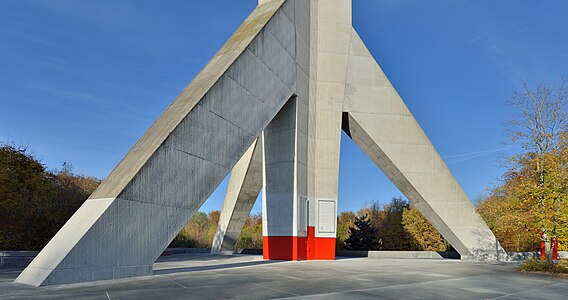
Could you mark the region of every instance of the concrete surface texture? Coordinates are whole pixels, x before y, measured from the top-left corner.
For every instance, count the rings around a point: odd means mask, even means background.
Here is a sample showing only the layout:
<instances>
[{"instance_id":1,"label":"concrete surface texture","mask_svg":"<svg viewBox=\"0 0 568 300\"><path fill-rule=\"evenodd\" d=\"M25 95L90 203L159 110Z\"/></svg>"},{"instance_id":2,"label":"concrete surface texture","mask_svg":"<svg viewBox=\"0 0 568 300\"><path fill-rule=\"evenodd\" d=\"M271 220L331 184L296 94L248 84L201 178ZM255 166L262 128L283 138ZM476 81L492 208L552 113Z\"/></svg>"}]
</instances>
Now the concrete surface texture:
<instances>
[{"instance_id":1,"label":"concrete surface texture","mask_svg":"<svg viewBox=\"0 0 568 300\"><path fill-rule=\"evenodd\" d=\"M353 28L350 0L312 0L310 8L310 70L309 74L307 187L308 213L307 259L333 259L335 246L340 142L341 128L350 136L401 191L429 220L465 259L486 260L506 259L506 254L489 229L475 211L472 204L377 63ZM297 207L280 207L280 214L264 219L263 226L271 228L272 218L293 220L294 225L302 212L301 205ZM244 214L233 214L223 211L220 220L244 218ZM305 242L294 238L306 236L292 229L291 243L298 245ZM265 235L289 236L291 230L270 234L265 229ZM292 179L278 178L277 183L283 188ZM219 230L215 240L223 240L223 231ZM298 140L296 150L303 150L304 144ZM268 254L264 258L283 258ZM245 222L234 220L222 222ZM234 231L230 236L239 236ZM277 206L282 204L276 198ZM294 185L288 185L290 191Z\"/></svg>"},{"instance_id":2,"label":"concrete surface texture","mask_svg":"<svg viewBox=\"0 0 568 300\"><path fill-rule=\"evenodd\" d=\"M265 258L276 259L305 259L307 248L298 245L305 241L307 234L307 186L306 170L307 166L307 118L299 118L307 109L307 104L297 98L295 98L288 102L263 132L264 145L263 196L262 206L263 210L263 252Z\"/></svg>"},{"instance_id":3,"label":"concrete surface texture","mask_svg":"<svg viewBox=\"0 0 568 300\"><path fill-rule=\"evenodd\" d=\"M215 189L261 132L293 94L302 94L296 88L297 69L294 37L296 28L284 14L295 14L293 1L284 6L284 1L272 1L255 9L252 13L206 67L174 101L137 143L94 193L23 272L16 280L21 283L43 285L148 275L152 273L152 264L193 214Z\"/></svg>"},{"instance_id":4,"label":"concrete surface texture","mask_svg":"<svg viewBox=\"0 0 568 300\"><path fill-rule=\"evenodd\" d=\"M565 299L568 294L568 280L558 278L514 273L515 264L492 264L468 262L457 260L429 260L352 258L329 261L266 261L260 256L236 256L232 257L197 254L187 254L160 258L154 266L155 276L107 281L35 288L12 282L19 271L0 271L0 299L202 299L273 299L280 298L303 299L506 299Z\"/></svg>"},{"instance_id":5,"label":"concrete surface texture","mask_svg":"<svg viewBox=\"0 0 568 300\"><path fill-rule=\"evenodd\" d=\"M360 39L352 28L351 0L263 0L198 76L187 86L90 197L24 271L17 277L16 282L38 286L150 275L155 261L183 226L233 168L234 178L227 196L214 250L220 251L233 245L258 184L257 162L250 158L251 146L261 134L264 158L262 165L264 252L267 259L334 259L336 225L340 130L344 128L356 142L464 257L475 259L495 259L501 248L491 232L475 212L471 203Z\"/></svg>"}]
</instances>

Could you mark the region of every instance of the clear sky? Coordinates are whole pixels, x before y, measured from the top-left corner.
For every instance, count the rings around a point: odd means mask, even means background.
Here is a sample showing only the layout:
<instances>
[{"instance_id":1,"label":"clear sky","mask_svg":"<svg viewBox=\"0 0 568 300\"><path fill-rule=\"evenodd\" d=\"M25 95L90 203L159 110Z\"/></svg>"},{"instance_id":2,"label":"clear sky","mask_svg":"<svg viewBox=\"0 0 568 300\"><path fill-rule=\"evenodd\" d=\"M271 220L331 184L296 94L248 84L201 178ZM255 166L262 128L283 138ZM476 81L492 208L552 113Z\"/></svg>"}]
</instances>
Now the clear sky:
<instances>
[{"instance_id":1,"label":"clear sky","mask_svg":"<svg viewBox=\"0 0 568 300\"><path fill-rule=\"evenodd\" d=\"M257 0L160 1L156 0L81 0L1 0L0 5L0 140L27 145L50 169L59 168L65 160L71 162L76 173L104 178L174 98L195 76L254 8ZM513 116L505 102L519 86L519 80L557 80L568 72L568 0L535 1L531 0L470 1L462 0L417 1L405 0L354 0L353 15L354 26L470 197L474 199L494 183L503 171L496 157L516 150L504 144L503 122ZM401 193L389 182L356 145L344 136L342 143L339 210L358 210L364 203L374 200L385 202ZM226 183L218 188L201 210L220 209Z\"/></svg>"}]
</instances>

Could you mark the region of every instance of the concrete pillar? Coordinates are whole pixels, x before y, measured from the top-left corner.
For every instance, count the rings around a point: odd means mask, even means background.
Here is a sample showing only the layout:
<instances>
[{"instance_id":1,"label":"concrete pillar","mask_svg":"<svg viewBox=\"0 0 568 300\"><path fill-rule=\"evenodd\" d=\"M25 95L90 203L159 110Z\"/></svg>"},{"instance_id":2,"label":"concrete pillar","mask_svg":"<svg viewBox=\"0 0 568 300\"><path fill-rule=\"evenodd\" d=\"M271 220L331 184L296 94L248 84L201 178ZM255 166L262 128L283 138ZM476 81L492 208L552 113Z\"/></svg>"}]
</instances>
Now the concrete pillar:
<instances>
[{"instance_id":1,"label":"concrete pillar","mask_svg":"<svg viewBox=\"0 0 568 300\"><path fill-rule=\"evenodd\" d=\"M307 181L306 173L307 163L307 118L299 118L299 111L307 106L294 97L286 104L264 131L263 211L263 255L265 259L280 260L307 260L307 228L308 222Z\"/></svg>"},{"instance_id":2,"label":"concrete pillar","mask_svg":"<svg viewBox=\"0 0 568 300\"><path fill-rule=\"evenodd\" d=\"M312 48L311 52L312 68L310 72L312 76L310 102L311 107L310 111L309 146L310 150L309 177L310 219L308 241L308 259L335 259L339 167L342 115L345 93L349 47L351 37L352 17L351 0L313 0L311 11L311 34Z\"/></svg>"},{"instance_id":3,"label":"concrete pillar","mask_svg":"<svg viewBox=\"0 0 568 300\"><path fill-rule=\"evenodd\" d=\"M259 137L249 148L233 169L231 173L216 233L213 241L211 253L216 254L232 254L236 249L235 247L243 227L248 218L262 187L262 137Z\"/></svg>"}]
</instances>

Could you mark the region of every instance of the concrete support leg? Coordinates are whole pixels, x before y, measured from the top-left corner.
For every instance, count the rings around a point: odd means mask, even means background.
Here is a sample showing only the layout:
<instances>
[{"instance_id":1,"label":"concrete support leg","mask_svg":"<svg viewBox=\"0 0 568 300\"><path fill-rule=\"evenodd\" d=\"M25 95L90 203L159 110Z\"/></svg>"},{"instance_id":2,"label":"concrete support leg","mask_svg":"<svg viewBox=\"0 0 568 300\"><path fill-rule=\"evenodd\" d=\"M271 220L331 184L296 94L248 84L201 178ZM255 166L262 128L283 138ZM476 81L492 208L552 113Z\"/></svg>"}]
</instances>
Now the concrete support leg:
<instances>
[{"instance_id":1,"label":"concrete support leg","mask_svg":"<svg viewBox=\"0 0 568 300\"><path fill-rule=\"evenodd\" d=\"M344 129L386 175L452 245L463 257L478 260L495 260L503 250L486 224L476 212L473 205L409 110L367 49L357 34L353 32L348 71L345 110L347 114Z\"/></svg>"},{"instance_id":2,"label":"concrete support leg","mask_svg":"<svg viewBox=\"0 0 568 300\"><path fill-rule=\"evenodd\" d=\"M234 34L190 84L186 87L121 161L85 203L19 276L16 282L35 286L152 275L152 265L188 220L200 207L292 95L305 95L307 75L298 72L300 66L305 69L307 53L305 40L296 37L310 28L303 15L303 9L297 17L295 1L274 0L257 7Z\"/></svg>"},{"instance_id":3,"label":"concrete support leg","mask_svg":"<svg viewBox=\"0 0 568 300\"><path fill-rule=\"evenodd\" d=\"M311 83L314 88L310 97L310 110L309 147L310 152L308 184L310 207L308 242L308 259L335 259L339 167L342 111L345 94L348 58L352 24L351 1L340 0L313 1L312 12L312 40L317 41L312 44L313 77Z\"/></svg>"},{"instance_id":4,"label":"concrete support leg","mask_svg":"<svg viewBox=\"0 0 568 300\"><path fill-rule=\"evenodd\" d=\"M211 253L216 254L232 254L236 249L235 247L243 227L254 205L262 187L262 137L259 137L251 146L235 166L231 173L216 233L213 242Z\"/></svg>"},{"instance_id":5,"label":"concrete support leg","mask_svg":"<svg viewBox=\"0 0 568 300\"><path fill-rule=\"evenodd\" d=\"M305 260L307 256L307 222L308 204L306 194L306 169L307 147L307 135L299 130L303 124L307 125L307 118L298 118L299 109L306 104L293 97L284 107L264 131L264 149L263 204L263 255L265 259L280 260Z\"/></svg>"}]
</instances>

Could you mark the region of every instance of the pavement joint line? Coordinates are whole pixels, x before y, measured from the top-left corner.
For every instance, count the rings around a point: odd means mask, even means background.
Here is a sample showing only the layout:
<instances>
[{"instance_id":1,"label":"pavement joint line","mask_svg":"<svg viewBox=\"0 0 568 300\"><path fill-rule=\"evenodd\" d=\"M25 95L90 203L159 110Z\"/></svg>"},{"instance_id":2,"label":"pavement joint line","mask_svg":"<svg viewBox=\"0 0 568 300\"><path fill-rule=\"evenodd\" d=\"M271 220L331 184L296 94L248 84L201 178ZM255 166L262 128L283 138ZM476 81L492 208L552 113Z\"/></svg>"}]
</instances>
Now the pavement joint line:
<instances>
[{"instance_id":1,"label":"pavement joint line","mask_svg":"<svg viewBox=\"0 0 568 300\"><path fill-rule=\"evenodd\" d=\"M177 281L170 278L166 277L162 275L154 275L161 278L163 278L172 282L180 286L185 289L186 287L187 289L187 287Z\"/></svg>"},{"instance_id":2,"label":"pavement joint line","mask_svg":"<svg viewBox=\"0 0 568 300\"><path fill-rule=\"evenodd\" d=\"M319 297L325 295L329 296L334 295L338 296L344 294L348 294L352 292L361 292L365 293L365 291L361 290L357 290L355 291L347 291L333 292L327 293L313 294L294 297L290 297L272 298L275 299L298 299L296 298L305 299L311 299ZM390 295L388 296L380 295L376 295L368 293L369 294L377 298L378 299L389 298L387 299L405 300L405 298L401 298Z\"/></svg>"},{"instance_id":3,"label":"pavement joint line","mask_svg":"<svg viewBox=\"0 0 568 300\"><path fill-rule=\"evenodd\" d=\"M56 294L58 293L51 294L47 294L41 293L43 294L29 295L11 294L5 295L0 295L3 297L18 299L40 298L51 297L58 297L69 296L77 298L77 297L86 296L100 295L104 292L87 292L85 293L80 293L76 294L70 293Z\"/></svg>"},{"instance_id":4,"label":"pavement joint line","mask_svg":"<svg viewBox=\"0 0 568 300\"><path fill-rule=\"evenodd\" d=\"M298 297L303 296L292 292L282 290L268 286L257 283L253 283L253 284L258 286L261 287L270 289L276 291L282 292L288 294L294 295L294 296Z\"/></svg>"},{"instance_id":5,"label":"pavement joint line","mask_svg":"<svg viewBox=\"0 0 568 300\"><path fill-rule=\"evenodd\" d=\"M544 284L540 287L535 289L529 289L532 291L542 290L543 289L548 288L555 285L562 284L566 284L566 282L556 282L548 284ZM507 298L505 297L514 296L525 292L528 290L525 290L517 292L508 294L493 298L491 298L491 300L498 299Z\"/></svg>"},{"instance_id":6,"label":"pavement joint line","mask_svg":"<svg viewBox=\"0 0 568 300\"><path fill-rule=\"evenodd\" d=\"M186 273L207 272L211 272L215 273L220 272L222 272L218 270L207 269L203 270L199 270L175 272L170 273L166 274L157 274L151 275L149 276L166 275L181 274ZM249 265L230 267L231 270L255 267L265 267L271 265L270 261L266 261L266 263L264 264L255 264ZM174 268L155 269L156 272L156 270L160 271L182 269L182 270L188 268L187 266L182 266L184 267ZM278 261L279 264L287 264L294 263L293 261ZM194 267L208 267L207 263L202 265L196 266L191 266Z\"/></svg>"},{"instance_id":7,"label":"pavement joint line","mask_svg":"<svg viewBox=\"0 0 568 300\"><path fill-rule=\"evenodd\" d=\"M402 284L392 285L381 287L363 289L345 290L344 290L340 292L334 292L317 294L311 295L309 296L319 296L338 293L364 292L385 289L389 288L402 287L412 285L428 283L440 282L447 281L458 280L462 280L468 278L483 277L480 275L475 275L473 276L469 276L457 278L434 280L425 281L418 283L408 283Z\"/></svg>"},{"instance_id":8,"label":"pavement joint line","mask_svg":"<svg viewBox=\"0 0 568 300\"><path fill-rule=\"evenodd\" d=\"M295 280L299 280L300 281L304 280L304 279L297 277L292 276L283 274L275 274L278 276L291 279Z\"/></svg>"}]
</instances>

